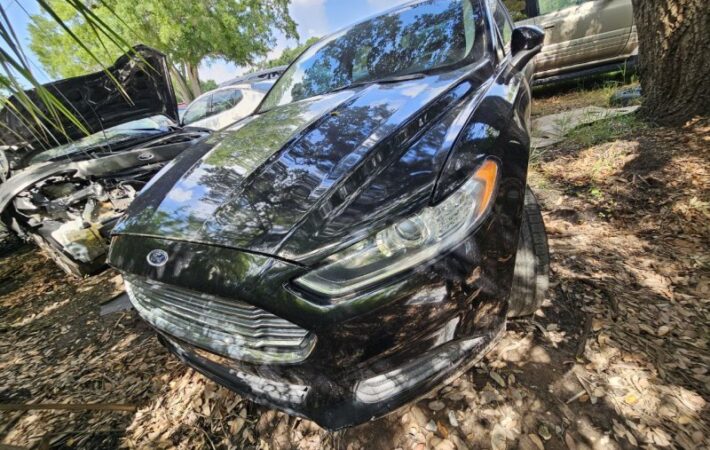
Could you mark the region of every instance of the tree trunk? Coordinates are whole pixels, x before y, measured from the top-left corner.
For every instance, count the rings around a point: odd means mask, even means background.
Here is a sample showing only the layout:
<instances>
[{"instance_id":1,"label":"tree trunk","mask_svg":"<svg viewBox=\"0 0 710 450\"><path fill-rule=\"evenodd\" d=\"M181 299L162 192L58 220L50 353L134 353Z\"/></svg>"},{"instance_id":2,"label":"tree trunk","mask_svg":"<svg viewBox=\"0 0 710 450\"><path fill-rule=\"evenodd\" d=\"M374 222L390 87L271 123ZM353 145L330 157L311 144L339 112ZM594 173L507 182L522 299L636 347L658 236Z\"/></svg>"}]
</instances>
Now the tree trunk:
<instances>
[{"instance_id":1,"label":"tree trunk","mask_svg":"<svg viewBox=\"0 0 710 450\"><path fill-rule=\"evenodd\" d=\"M199 80L198 70L197 66L189 63L187 63L186 66L187 76L190 84L190 88L194 96L195 97L200 96L202 92Z\"/></svg>"},{"instance_id":2,"label":"tree trunk","mask_svg":"<svg viewBox=\"0 0 710 450\"><path fill-rule=\"evenodd\" d=\"M639 39L639 72L644 98L640 113L647 119L660 124L679 125L698 115L707 115L710 109L710 4L707 0L632 0Z\"/></svg>"},{"instance_id":3,"label":"tree trunk","mask_svg":"<svg viewBox=\"0 0 710 450\"><path fill-rule=\"evenodd\" d=\"M179 93L183 101L187 103L191 102L195 98L186 81L184 76L178 68L171 64L170 67L170 71L175 84L176 89Z\"/></svg>"}]
</instances>

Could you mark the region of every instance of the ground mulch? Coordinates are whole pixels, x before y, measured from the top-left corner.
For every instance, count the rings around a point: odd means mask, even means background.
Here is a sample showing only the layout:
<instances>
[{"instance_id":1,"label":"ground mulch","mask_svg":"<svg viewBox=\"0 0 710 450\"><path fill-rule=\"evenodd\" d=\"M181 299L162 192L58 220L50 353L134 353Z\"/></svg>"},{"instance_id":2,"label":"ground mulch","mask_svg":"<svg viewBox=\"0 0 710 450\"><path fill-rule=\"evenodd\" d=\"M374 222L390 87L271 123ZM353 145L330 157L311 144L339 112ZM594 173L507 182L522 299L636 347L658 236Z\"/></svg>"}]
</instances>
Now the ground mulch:
<instances>
[{"instance_id":1,"label":"ground mulch","mask_svg":"<svg viewBox=\"0 0 710 450\"><path fill-rule=\"evenodd\" d=\"M501 343L481 363L449 385L379 420L337 433L327 433L311 422L253 404L182 366L160 346L152 332L131 310L99 316L99 304L121 293L121 279L113 270L86 280L71 280L32 247L26 247L0 260L0 443L25 448L333 449L553 449L710 448L710 252L710 122L698 119L680 128L645 127L625 136L589 147L562 143L543 153L530 174L530 182L542 202L552 255L551 292L537 315L511 322Z\"/></svg>"}]
</instances>

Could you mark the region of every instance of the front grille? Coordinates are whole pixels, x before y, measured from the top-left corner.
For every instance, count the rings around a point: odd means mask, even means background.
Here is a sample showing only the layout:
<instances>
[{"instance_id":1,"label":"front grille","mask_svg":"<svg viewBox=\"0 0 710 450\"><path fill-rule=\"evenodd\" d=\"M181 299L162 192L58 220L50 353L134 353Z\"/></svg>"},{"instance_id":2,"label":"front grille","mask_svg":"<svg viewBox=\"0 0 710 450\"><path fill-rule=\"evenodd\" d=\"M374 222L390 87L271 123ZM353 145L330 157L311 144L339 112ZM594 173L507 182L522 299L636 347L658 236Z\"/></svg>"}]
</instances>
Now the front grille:
<instances>
[{"instance_id":1,"label":"front grille","mask_svg":"<svg viewBox=\"0 0 710 450\"><path fill-rule=\"evenodd\" d=\"M308 331L290 322L245 302L217 297L169 285L133 275L124 275L127 291L134 306L142 318L156 328L193 345L230 358L259 363L293 363L302 361L309 355L315 344L315 336Z\"/></svg>"}]
</instances>

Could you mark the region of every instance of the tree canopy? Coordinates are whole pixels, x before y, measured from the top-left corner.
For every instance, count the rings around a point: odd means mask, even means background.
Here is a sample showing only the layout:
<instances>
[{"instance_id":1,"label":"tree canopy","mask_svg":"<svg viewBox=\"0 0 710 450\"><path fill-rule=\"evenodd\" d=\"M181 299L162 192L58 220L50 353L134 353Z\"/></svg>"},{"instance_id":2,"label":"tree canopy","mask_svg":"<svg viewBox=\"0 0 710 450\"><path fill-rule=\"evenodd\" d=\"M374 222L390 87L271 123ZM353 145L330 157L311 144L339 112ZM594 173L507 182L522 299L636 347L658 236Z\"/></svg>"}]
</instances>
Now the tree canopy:
<instances>
[{"instance_id":1,"label":"tree canopy","mask_svg":"<svg viewBox=\"0 0 710 450\"><path fill-rule=\"evenodd\" d=\"M511 16L514 21L522 20L527 18L526 9L526 0L503 0L503 2L509 11Z\"/></svg>"},{"instance_id":2,"label":"tree canopy","mask_svg":"<svg viewBox=\"0 0 710 450\"><path fill-rule=\"evenodd\" d=\"M311 37L306 41L293 47L286 47L283 51L277 58L271 59L259 64L259 68L266 69L290 64L293 61L306 49L312 45L320 39L319 37Z\"/></svg>"},{"instance_id":3,"label":"tree canopy","mask_svg":"<svg viewBox=\"0 0 710 450\"><path fill-rule=\"evenodd\" d=\"M289 15L288 8L290 0L149 0L138 2L131 0L104 0L92 3L92 12L132 44L143 43L164 52L173 63L177 89L187 98L193 98L201 92L197 70L198 65L207 58L222 58L240 65L254 64L257 58L266 55L276 41L275 33L280 31L287 37L297 38L296 25ZM31 48L50 75L63 78L101 69L101 65L47 13L34 16L29 28ZM61 0L49 0L51 6L76 37L107 66L122 53L122 49L100 37L86 17Z\"/></svg>"},{"instance_id":4,"label":"tree canopy","mask_svg":"<svg viewBox=\"0 0 710 450\"><path fill-rule=\"evenodd\" d=\"M206 80L200 80L201 90L204 92L210 91L215 89L219 86L218 85L214 80L210 79Z\"/></svg>"}]
</instances>

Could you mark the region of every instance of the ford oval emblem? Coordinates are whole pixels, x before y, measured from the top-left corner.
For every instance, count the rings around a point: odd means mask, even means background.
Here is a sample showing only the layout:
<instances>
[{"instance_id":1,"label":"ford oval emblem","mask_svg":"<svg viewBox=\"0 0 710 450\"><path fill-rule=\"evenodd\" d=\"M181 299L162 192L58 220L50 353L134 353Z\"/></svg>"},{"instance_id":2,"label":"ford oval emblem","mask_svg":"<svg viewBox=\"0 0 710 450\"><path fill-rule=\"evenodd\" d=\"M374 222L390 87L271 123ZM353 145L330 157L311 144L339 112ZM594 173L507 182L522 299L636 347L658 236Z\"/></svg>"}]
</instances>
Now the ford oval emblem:
<instances>
[{"instance_id":1,"label":"ford oval emblem","mask_svg":"<svg viewBox=\"0 0 710 450\"><path fill-rule=\"evenodd\" d=\"M148 152L143 152L145 153L141 153L138 155L138 159L141 161L148 161L153 159L154 157L154 155L152 153Z\"/></svg>"},{"instance_id":2,"label":"ford oval emblem","mask_svg":"<svg viewBox=\"0 0 710 450\"><path fill-rule=\"evenodd\" d=\"M151 251L147 255L147 261L151 266L156 267L161 267L167 263L169 256L167 252L161 249L156 249Z\"/></svg>"}]
</instances>

